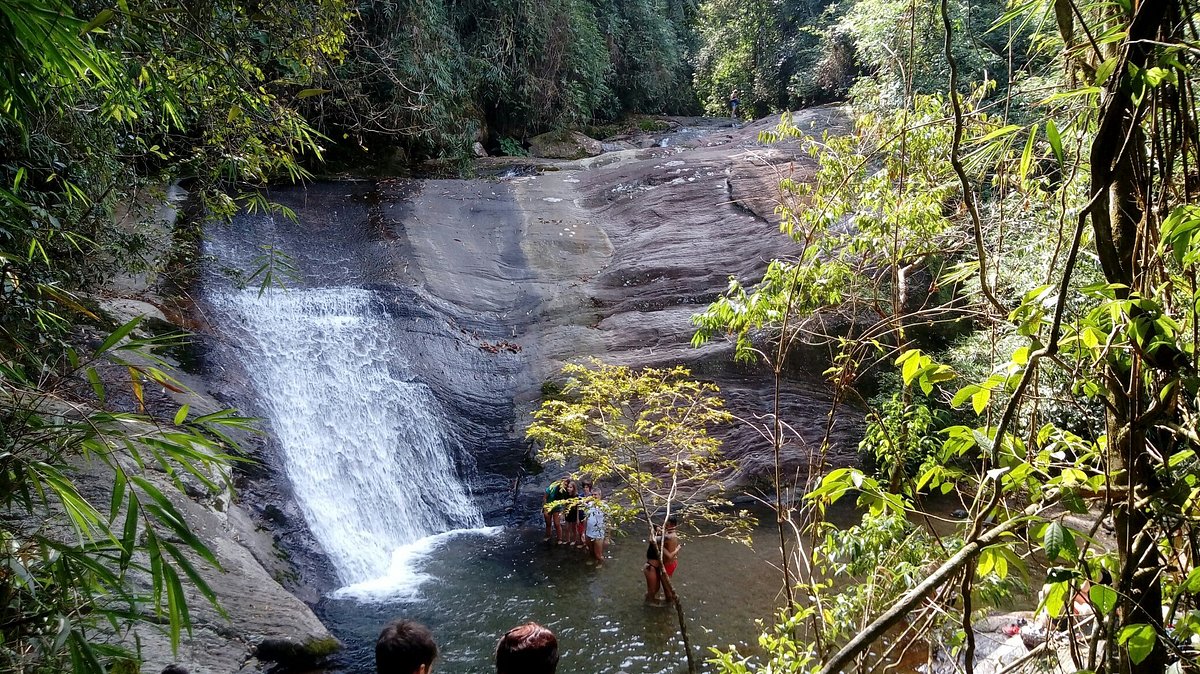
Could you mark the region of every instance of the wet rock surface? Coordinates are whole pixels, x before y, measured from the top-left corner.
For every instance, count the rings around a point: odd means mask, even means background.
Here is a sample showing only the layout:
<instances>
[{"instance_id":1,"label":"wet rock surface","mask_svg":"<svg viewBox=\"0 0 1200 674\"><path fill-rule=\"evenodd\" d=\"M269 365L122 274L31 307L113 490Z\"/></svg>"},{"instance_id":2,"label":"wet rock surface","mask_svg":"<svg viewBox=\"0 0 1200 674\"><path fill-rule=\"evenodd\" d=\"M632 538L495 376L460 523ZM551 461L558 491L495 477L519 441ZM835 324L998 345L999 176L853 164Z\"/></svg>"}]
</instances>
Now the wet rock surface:
<instances>
[{"instance_id":1,"label":"wet rock surface","mask_svg":"<svg viewBox=\"0 0 1200 674\"><path fill-rule=\"evenodd\" d=\"M191 552L185 553L217 598L220 611L189 583L185 583L192 632L184 635L178 651L173 653L167 630L152 617L129 634L117 635L128 648L138 648L143 660L142 671L157 672L169 664L180 664L194 674L261 671L280 661L279 653L286 651L288 664L310 670L340 646L306 603L286 588L296 576L295 568L276 538L286 529L269 530L270 519L262 517L215 473L207 477L220 488L214 490L184 470L169 476L151 461L135 462L130 456L118 459L127 474L140 474L169 499L193 532L219 562L219 569ZM138 427L137 431L150 436L171 430L171 421L180 405L187 405L193 417L224 410L232 396L191 367L202 354L201 343L193 348L170 350L159 354L177 369L173 376L186 388L178 392L150 385L144 389L144 411L159 422L155 427ZM165 299L157 290L160 267L137 277L122 278L92 296L101 313L117 324L140 318L134 337L148 337L180 329L165 318L179 311L178 301ZM94 503L110 503L114 473L100 461L79 461L73 476L82 494ZM130 390L128 373L123 366L98 364L97 369L105 385L109 409L132 412L140 409ZM174 223L174 209L167 205L146 224L160 228L166 239ZM251 452L262 445L261 437L231 429L229 434ZM104 333L89 327L78 338L94 347ZM149 592L151 578L144 572L133 571L130 578ZM138 363L137 356L128 352L124 357Z\"/></svg>"},{"instance_id":2,"label":"wet rock surface","mask_svg":"<svg viewBox=\"0 0 1200 674\"><path fill-rule=\"evenodd\" d=\"M531 138L529 142L529 153L535 157L554 159L579 159L598 155L607 150L601 142L576 131L563 130L545 133Z\"/></svg>"}]
</instances>

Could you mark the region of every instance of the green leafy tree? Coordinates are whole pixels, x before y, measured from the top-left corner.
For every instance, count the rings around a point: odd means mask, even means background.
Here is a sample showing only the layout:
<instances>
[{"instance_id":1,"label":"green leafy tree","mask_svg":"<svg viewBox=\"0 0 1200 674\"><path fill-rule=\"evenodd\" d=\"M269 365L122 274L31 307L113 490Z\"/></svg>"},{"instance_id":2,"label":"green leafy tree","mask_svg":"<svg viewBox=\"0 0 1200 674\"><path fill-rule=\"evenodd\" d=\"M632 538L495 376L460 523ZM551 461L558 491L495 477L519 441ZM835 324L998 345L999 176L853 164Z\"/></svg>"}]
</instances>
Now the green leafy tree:
<instances>
[{"instance_id":1,"label":"green leafy tree","mask_svg":"<svg viewBox=\"0 0 1200 674\"><path fill-rule=\"evenodd\" d=\"M736 511L723 494L722 479L733 473L733 464L721 456L719 442L709 432L733 420L724 409L715 385L693 381L684 368L634 370L593 361L587 365L566 364L562 373L568 378L559 398L545 400L535 414L526 436L542 444L541 459L578 465L579 473L616 485L606 503L615 524L638 521L652 541L675 513L683 515L689 523L747 544L752 518L744 511ZM660 575L674 606L684 644L689 671L698 671L679 594L675 592L666 573Z\"/></svg>"},{"instance_id":2,"label":"green leafy tree","mask_svg":"<svg viewBox=\"0 0 1200 674\"><path fill-rule=\"evenodd\" d=\"M1073 666L1088 671L1162 673L1173 663L1185 671L1196 658L1184 641L1196 633L1195 571L1184 561L1196 550L1195 499L1200 481L1194 453L1196 311L1193 274L1194 184L1183 165L1193 154L1188 136L1175 130L1194 124L1189 92L1195 83L1190 46L1197 39L1183 3L1163 2L1120 7L1052 2L1023 4L999 18L993 32L1035 29L1023 77L1042 79L1041 108L1024 107L1025 84L1002 90L1003 113L991 116L963 99L959 76L969 69L955 49L965 30L949 2L940 3L949 111L926 122L949 132L949 162L957 187L937 198L974 246L947 252L957 264L924 266L936 286L954 288L950 310L989 338L969 379L932 354L898 341L888 355L901 369L902 382L957 410L964 423L946 428L937 460L922 468L911 493L948 487L965 498L969 519L916 583L870 615L851 637L829 644L776 630L771 638L770 670L835 672L875 662L867 649L932 601L956 619L961 658L970 672L975 652L974 621L989 574L1022 570L1021 548L1036 545L1054 565L1039 608L1072 623L1071 597L1084 593L1096 616L1072 647ZM855 470L836 470L807 494L817 505L856 492L872 508L923 515L915 500ZM1071 431L1041 404L1044 395L1080 398L1105 410L1105 424ZM1111 516L1117 530L1111 550L1095 540L1100 524ZM723 671L746 671L746 663L727 653L719 657ZM1095 524L1076 530L1063 510L1089 515ZM903 144L912 128L906 123L892 148ZM783 626L798 626L795 616L785 616ZM899 225L884 222L884 235Z\"/></svg>"}]
</instances>

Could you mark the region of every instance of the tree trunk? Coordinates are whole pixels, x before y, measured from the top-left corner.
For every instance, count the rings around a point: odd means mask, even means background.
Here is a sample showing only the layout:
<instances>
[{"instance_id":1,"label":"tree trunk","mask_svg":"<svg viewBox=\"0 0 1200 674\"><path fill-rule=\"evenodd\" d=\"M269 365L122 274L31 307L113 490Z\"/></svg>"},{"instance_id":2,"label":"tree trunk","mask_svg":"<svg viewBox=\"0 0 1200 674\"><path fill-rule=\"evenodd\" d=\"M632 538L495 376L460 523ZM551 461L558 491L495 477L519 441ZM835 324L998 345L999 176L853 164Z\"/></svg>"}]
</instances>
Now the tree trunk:
<instances>
[{"instance_id":1,"label":"tree trunk","mask_svg":"<svg viewBox=\"0 0 1200 674\"><path fill-rule=\"evenodd\" d=\"M687 661L689 674L698 674L698 665L695 659L694 650L688 632L686 619L679 596L675 591L664 566L661 575L661 581L665 590L670 593L675 610L679 626ZM660 565L662 555L660 549Z\"/></svg>"},{"instance_id":2,"label":"tree trunk","mask_svg":"<svg viewBox=\"0 0 1200 674\"><path fill-rule=\"evenodd\" d=\"M1095 197L1090 213L1099 260L1107 281L1131 289L1119 291L1122 295L1139 289L1146 261L1141 259L1137 239L1146 215L1141 208L1148 198L1140 177L1146 173L1143 149L1146 140L1140 127L1142 107L1134 103L1132 70L1149 66L1155 50L1151 44L1167 26L1169 4L1168 0L1146 0L1138 5L1130 24L1123 57L1101 99L1102 115L1090 156L1092 172L1091 194ZM1162 637L1161 592L1161 562L1147 509L1134 506L1138 499L1154 491L1154 473L1147 450L1147 438L1139 420L1151 399L1142 372L1143 363L1135 353L1130 361L1110 359L1108 423L1110 468L1119 488L1127 488L1127 499L1114 510L1120 568L1117 590L1120 597L1118 625L1149 624L1160 634L1151 653L1139 663L1133 662L1126 647L1121 648L1118 666L1121 674L1161 674L1165 671L1167 656Z\"/></svg>"}]
</instances>

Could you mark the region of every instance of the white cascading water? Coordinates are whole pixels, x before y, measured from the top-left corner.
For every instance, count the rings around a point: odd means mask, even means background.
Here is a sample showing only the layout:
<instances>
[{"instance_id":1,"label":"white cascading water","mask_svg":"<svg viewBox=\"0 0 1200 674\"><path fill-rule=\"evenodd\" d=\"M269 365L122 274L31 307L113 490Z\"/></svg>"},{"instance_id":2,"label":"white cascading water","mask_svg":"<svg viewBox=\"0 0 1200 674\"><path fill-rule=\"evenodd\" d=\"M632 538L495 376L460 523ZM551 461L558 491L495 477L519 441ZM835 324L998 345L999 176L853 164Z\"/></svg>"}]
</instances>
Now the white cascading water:
<instances>
[{"instance_id":1,"label":"white cascading water","mask_svg":"<svg viewBox=\"0 0 1200 674\"><path fill-rule=\"evenodd\" d=\"M339 593L364 599L408 593L426 577L412 570L412 564L447 535L482 527L482 516L457 472L450 445L445 438L436 400L425 385L396 378L406 364L375 294L364 289L338 288L274 290L260 295L257 289L217 291L212 300L225 322L240 328L239 349L283 453L285 470L310 529L329 556L344 587Z\"/></svg>"}]
</instances>

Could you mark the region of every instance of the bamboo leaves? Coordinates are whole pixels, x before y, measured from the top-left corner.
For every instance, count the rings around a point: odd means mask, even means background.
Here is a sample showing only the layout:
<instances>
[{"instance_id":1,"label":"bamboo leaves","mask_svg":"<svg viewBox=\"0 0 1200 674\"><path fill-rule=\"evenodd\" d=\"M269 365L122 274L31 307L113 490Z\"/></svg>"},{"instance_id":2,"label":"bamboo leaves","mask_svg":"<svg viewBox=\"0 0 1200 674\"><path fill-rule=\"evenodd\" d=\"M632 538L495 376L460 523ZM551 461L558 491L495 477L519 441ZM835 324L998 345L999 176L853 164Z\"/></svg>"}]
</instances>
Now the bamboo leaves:
<instances>
[{"instance_id":1,"label":"bamboo leaves","mask_svg":"<svg viewBox=\"0 0 1200 674\"><path fill-rule=\"evenodd\" d=\"M213 493L227 488L228 450L235 446L229 433L252 430L252 421L226 409L194 417L185 405L173 416L174 427L156 426L144 415L79 407L64 407L52 389L36 389L22 369L8 366L3 372L5 386L0 392L6 415L0 464L14 489L4 494L7 507L22 509L43 519L49 534L17 535L4 529L5 549L0 558L17 581L6 590L21 592L26 606L65 611L54 638L43 642L43 657L68 657L74 665L87 668L132 657L119 648L93 644L89 635L100 620L119 630L148 610L163 618L173 645L190 629L191 614L186 600L185 581L215 606L216 596L197 562L219 571L219 559L195 533L179 505L185 476ZM108 397L103 372L117 367L131 372L130 390L138 397L141 378L167 385L174 378L152 363L167 363L153 351L160 346L178 343L178 337L141 337L137 319L119 326L82 357L70 349L58 382L80 382L101 405ZM79 491L78 471L111 475L111 491L98 496ZM150 575L152 592L144 597L128 572L135 570ZM65 596L51 587L73 592L69 602L85 608L53 608ZM5 641L17 643L34 636L6 632ZM79 609L85 617L66 616Z\"/></svg>"}]
</instances>

